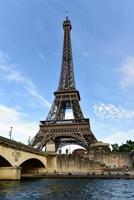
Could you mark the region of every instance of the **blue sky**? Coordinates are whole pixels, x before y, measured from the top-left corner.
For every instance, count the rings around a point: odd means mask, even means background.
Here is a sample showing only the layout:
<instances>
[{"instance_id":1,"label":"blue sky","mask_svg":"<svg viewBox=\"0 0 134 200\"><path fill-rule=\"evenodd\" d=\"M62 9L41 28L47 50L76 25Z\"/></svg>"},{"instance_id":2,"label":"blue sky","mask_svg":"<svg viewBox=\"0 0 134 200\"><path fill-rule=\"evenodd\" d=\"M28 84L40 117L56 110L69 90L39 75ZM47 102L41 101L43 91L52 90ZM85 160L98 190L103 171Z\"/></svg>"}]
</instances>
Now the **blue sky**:
<instances>
[{"instance_id":1,"label":"blue sky","mask_svg":"<svg viewBox=\"0 0 134 200\"><path fill-rule=\"evenodd\" d=\"M81 107L85 116L90 118L91 126L94 133L98 140L102 140L111 143L122 143L129 139L134 139L134 57L134 1L132 0L70 0L27 0L1 0L0 3L0 134L9 138L9 131L11 126L13 126L13 138L18 141L27 142L29 136L33 137L37 133L40 120L45 120L54 99L53 92L57 89L60 71L63 40L63 33L62 24L66 14L66 10L68 10L70 19L72 24L72 39L73 59L76 84L81 96Z\"/></svg>"}]
</instances>

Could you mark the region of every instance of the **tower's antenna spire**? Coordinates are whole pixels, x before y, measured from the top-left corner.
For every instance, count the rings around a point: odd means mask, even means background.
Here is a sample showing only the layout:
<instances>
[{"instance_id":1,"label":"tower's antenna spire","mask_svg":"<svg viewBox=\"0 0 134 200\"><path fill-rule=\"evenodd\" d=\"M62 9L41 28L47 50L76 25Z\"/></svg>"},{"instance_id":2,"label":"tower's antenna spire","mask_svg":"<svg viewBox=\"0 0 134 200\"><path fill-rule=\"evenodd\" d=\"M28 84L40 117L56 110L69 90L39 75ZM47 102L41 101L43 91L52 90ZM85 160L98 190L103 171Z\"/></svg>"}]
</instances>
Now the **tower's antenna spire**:
<instances>
[{"instance_id":1,"label":"tower's antenna spire","mask_svg":"<svg viewBox=\"0 0 134 200\"><path fill-rule=\"evenodd\" d=\"M66 21L68 21L68 9L66 12Z\"/></svg>"},{"instance_id":2,"label":"tower's antenna spire","mask_svg":"<svg viewBox=\"0 0 134 200\"><path fill-rule=\"evenodd\" d=\"M73 63L72 53L71 42L71 28L72 30L71 22L68 18L68 16L66 16L66 20L63 23L64 34L63 47L62 58L62 62L60 78L59 83L58 90L62 91L65 90L74 90L76 89L75 84L74 76ZM66 11L67 13L69 12L67 11Z\"/></svg>"}]
</instances>

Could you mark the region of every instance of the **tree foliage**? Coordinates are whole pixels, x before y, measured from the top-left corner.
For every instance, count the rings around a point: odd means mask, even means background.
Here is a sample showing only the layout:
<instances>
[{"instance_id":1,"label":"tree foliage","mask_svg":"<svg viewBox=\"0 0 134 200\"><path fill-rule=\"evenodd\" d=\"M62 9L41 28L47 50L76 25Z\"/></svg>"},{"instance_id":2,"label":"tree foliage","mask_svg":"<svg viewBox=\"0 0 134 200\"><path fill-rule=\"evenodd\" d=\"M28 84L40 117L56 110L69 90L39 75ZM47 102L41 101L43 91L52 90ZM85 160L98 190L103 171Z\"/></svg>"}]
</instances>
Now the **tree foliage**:
<instances>
[{"instance_id":1,"label":"tree foliage","mask_svg":"<svg viewBox=\"0 0 134 200\"><path fill-rule=\"evenodd\" d=\"M117 143L111 145L112 147L112 151L115 152L129 152L134 151L134 141L128 140L127 139L126 143L119 146Z\"/></svg>"},{"instance_id":2,"label":"tree foliage","mask_svg":"<svg viewBox=\"0 0 134 200\"><path fill-rule=\"evenodd\" d=\"M119 147L117 143L111 145L112 147L112 151L114 152L118 152L119 151Z\"/></svg>"}]
</instances>

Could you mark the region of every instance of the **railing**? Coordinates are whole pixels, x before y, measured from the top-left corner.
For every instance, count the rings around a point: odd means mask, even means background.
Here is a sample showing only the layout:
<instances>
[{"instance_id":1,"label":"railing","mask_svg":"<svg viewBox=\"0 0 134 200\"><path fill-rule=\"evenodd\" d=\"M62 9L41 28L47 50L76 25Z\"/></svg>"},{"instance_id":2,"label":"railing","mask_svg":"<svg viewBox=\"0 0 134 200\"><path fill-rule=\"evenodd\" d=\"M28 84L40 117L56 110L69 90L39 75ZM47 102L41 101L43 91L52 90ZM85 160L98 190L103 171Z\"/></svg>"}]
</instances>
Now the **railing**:
<instances>
[{"instance_id":1,"label":"railing","mask_svg":"<svg viewBox=\"0 0 134 200\"><path fill-rule=\"evenodd\" d=\"M89 123L89 119L87 118L83 119L73 119L59 120L43 121L40 121L41 125L50 124L70 124L83 123Z\"/></svg>"}]
</instances>

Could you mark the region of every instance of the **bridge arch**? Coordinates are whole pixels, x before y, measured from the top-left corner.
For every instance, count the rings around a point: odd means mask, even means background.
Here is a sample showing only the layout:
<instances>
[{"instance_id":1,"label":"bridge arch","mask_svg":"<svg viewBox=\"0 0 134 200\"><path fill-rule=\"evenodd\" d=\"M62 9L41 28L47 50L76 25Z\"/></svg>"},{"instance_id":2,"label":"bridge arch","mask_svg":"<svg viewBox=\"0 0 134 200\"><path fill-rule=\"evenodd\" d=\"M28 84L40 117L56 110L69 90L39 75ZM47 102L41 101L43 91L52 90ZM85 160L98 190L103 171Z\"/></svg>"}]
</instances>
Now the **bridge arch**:
<instances>
[{"instance_id":1,"label":"bridge arch","mask_svg":"<svg viewBox=\"0 0 134 200\"><path fill-rule=\"evenodd\" d=\"M43 163L44 167L46 167L46 157L43 157L39 155L29 153L27 154L23 153L23 154L18 161L17 166L23 165L21 164L24 163L26 161L27 161L31 159L36 159Z\"/></svg>"},{"instance_id":2,"label":"bridge arch","mask_svg":"<svg viewBox=\"0 0 134 200\"><path fill-rule=\"evenodd\" d=\"M12 165L8 159L3 156L0 155L0 167L12 167Z\"/></svg>"},{"instance_id":3,"label":"bridge arch","mask_svg":"<svg viewBox=\"0 0 134 200\"><path fill-rule=\"evenodd\" d=\"M34 174L46 172L46 167L44 163L44 161L43 163L40 159L36 158L30 158L24 161L19 165L21 168L21 173L24 174Z\"/></svg>"}]
</instances>

